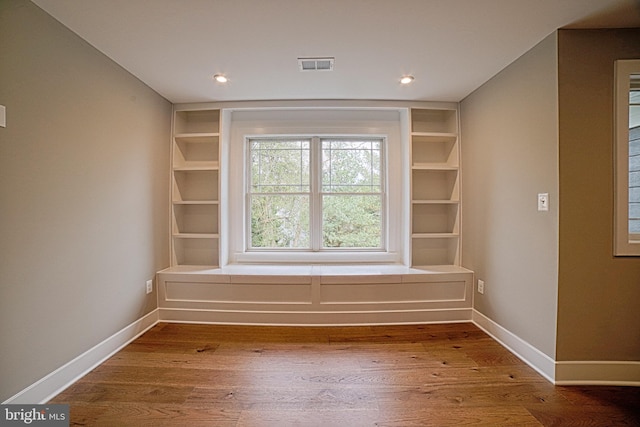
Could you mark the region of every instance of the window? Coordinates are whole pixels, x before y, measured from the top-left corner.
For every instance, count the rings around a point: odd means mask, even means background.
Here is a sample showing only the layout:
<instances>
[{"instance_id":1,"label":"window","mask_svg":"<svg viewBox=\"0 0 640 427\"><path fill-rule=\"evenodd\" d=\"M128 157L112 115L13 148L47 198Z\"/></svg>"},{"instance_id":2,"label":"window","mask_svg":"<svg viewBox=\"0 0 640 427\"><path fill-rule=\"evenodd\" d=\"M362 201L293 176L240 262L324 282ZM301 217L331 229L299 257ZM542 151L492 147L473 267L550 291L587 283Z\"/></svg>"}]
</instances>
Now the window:
<instances>
[{"instance_id":1,"label":"window","mask_svg":"<svg viewBox=\"0 0 640 427\"><path fill-rule=\"evenodd\" d=\"M640 255L640 60L621 60L616 62L616 122L615 126L616 138L616 176L615 255Z\"/></svg>"},{"instance_id":2,"label":"window","mask_svg":"<svg viewBox=\"0 0 640 427\"><path fill-rule=\"evenodd\" d=\"M247 187L246 191L247 247L249 251L338 251L342 250L375 251L385 251L385 202L384 179L385 174L384 137L279 137L261 136L247 138Z\"/></svg>"},{"instance_id":3,"label":"window","mask_svg":"<svg viewBox=\"0 0 640 427\"><path fill-rule=\"evenodd\" d=\"M632 87L630 91L629 116L629 216L629 234L633 236L635 240L640 240L640 74L633 76Z\"/></svg>"},{"instance_id":4,"label":"window","mask_svg":"<svg viewBox=\"0 0 640 427\"><path fill-rule=\"evenodd\" d=\"M292 101L283 107L261 106L247 108L243 105L224 111L221 118L228 130L221 135L220 224L220 265L365 264L408 264L410 233L409 188L409 140L404 131L408 125L409 111L403 107L353 107L349 103L327 106ZM290 164L289 173L274 167L277 163ZM352 206L360 207L366 215L354 218L356 210ZM269 229L265 223L266 217L270 220Z\"/></svg>"}]
</instances>

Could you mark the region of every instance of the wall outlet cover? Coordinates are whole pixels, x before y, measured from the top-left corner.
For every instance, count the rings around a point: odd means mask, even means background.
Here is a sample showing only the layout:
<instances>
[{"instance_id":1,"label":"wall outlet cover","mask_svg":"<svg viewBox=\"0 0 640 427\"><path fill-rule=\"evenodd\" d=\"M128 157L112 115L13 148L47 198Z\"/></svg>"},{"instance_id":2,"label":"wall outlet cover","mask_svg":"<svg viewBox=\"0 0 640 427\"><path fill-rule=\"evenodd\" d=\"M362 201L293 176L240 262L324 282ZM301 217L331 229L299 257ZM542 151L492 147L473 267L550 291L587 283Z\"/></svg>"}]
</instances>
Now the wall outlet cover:
<instances>
[{"instance_id":1,"label":"wall outlet cover","mask_svg":"<svg viewBox=\"0 0 640 427\"><path fill-rule=\"evenodd\" d=\"M538 211L548 211L549 209L549 194L547 193L539 193L538 196Z\"/></svg>"}]
</instances>

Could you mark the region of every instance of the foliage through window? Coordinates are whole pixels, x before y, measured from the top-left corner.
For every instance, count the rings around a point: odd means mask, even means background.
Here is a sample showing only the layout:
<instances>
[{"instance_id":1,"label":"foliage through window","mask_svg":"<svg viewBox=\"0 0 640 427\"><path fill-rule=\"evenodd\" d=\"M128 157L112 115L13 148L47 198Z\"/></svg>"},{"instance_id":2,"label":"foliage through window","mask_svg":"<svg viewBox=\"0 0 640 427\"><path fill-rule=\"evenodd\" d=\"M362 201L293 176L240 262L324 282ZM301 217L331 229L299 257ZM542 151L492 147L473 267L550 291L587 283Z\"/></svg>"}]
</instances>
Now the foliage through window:
<instances>
[{"instance_id":1,"label":"foliage through window","mask_svg":"<svg viewBox=\"0 0 640 427\"><path fill-rule=\"evenodd\" d=\"M248 139L248 167L247 212L249 227L249 248L256 250L274 250L278 249L316 251L345 249L384 250L384 140L380 138L323 138L319 137L299 138L281 138L261 137Z\"/></svg>"}]
</instances>

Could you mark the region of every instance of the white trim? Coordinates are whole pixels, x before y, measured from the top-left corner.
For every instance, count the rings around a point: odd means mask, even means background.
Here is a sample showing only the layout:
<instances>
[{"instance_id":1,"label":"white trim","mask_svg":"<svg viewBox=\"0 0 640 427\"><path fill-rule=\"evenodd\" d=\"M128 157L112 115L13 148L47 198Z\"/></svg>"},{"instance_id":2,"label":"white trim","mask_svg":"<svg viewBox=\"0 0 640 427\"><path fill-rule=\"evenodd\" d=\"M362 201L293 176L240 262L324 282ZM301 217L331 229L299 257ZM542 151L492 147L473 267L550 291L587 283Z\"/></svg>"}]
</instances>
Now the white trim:
<instances>
[{"instance_id":1,"label":"white trim","mask_svg":"<svg viewBox=\"0 0 640 427\"><path fill-rule=\"evenodd\" d=\"M401 224L409 205L402 191L407 170L402 166L408 156L408 140L403 139L403 129L406 107L334 107L292 108L286 103L279 107L251 107L222 109L227 115L224 126L228 127L225 138L221 138L222 152L221 165L232 165L221 173L221 192L227 195L227 202L221 212L221 228L226 230L220 266L239 263L308 262L323 263L344 262L339 255L316 252L291 253L296 258L293 262L288 255L285 260L282 253L252 252L246 251L248 227L245 221L230 223L229 218L245 216L247 200L246 191L246 144L239 143L249 137L276 136L298 137L311 136L340 136L385 137L385 188L384 201L387 207L385 226L386 251L361 251L358 255L350 256L348 251L339 251L350 259L345 262L356 263L361 261L380 263L398 263L407 258L403 252L407 250L408 228L404 232ZM390 175L391 170L399 173ZM243 165L242 169L233 165Z\"/></svg>"},{"instance_id":2,"label":"white trim","mask_svg":"<svg viewBox=\"0 0 640 427\"><path fill-rule=\"evenodd\" d=\"M364 265L373 263L380 264L395 265L400 259L398 252L393 252L375 249L369 251L347 250L325 250L324 252L302 251L297 252L293 251L286 251L279 252L276 250L270 252L266 251L242 252L235 254L235 260L238 265L246 264L253 265L266 264L270 265L287 264L319 265L332 264Z\"/></svg>"},{"instance_id":3,"label":"white trim","mask_svg":"<svg viewBox=\"0 0 640 427\"><path fill-rule=\"evenodd\" d=\"M52 372L7 400L2 404L39 403L45 403L63 391L110 357L158 323L159 317L158 308L127 326Z\"/></svg>"},{"instance_id":4,"label":"white trim","mask_svg":"<svg viewBox=\"0 0 640 427\"><path fill-rule=\"evenodd\" d=\"M346 326L369 325L388 325L471 322L472 314L470 308L439 309L408 310L318 312L262 311L194 309L172 308L160 308L160 322L220 324L255 325L294 326Z\"/></svg>"},{"instance_id":5,"label":"white trim","mask_svg":"<svg viewBox=\"0 0 640 427\"><path fill-rule=\"evenodd\" d=\"M552 383L555 383L555 361L550 357L519 337L473 308L472 322L511 352L527 364Z\"/></svg>"},{"instance_id":6,"label":"white trim","mask_svg":"<svg viewBox=\"0 0 640 427\"><path fill-rule=\"evenodd\" d=\"M592 385L627 386L640 386L640 361L556 361L508 330L474 309L472 316L473 323L555 385Z\"/></svg>"},{"instance_id":7,"label":"white trim","mask_svg":"<svg viewBox=\"0 0 640 427\"><path fill-rule=\"evenodd\" d=\"M622 386L640 386L640 361L556 361L556 385L599 385Z\"/></svg>"},{"instance_id":8,"label":"white trim","mask_svg":"<svg viewBox=\"0 0 640 427\"><path fill-rule=\"evenodd\" d=\"M458 102L428 101L404 101L382 100L340 100L318 99L311 99L307 100L278 100L256 101L227 101L186 103L174 104L175 110L207 110L216 109L232 111L237 111L261 109L283 110L298 110L303 108L320 109L328 109L333 110L340 109L377 110L382 108L391 109L408 109L412 108L421 109L446 110L456 110L458 106Z\"/></svg>"}]
</instances>

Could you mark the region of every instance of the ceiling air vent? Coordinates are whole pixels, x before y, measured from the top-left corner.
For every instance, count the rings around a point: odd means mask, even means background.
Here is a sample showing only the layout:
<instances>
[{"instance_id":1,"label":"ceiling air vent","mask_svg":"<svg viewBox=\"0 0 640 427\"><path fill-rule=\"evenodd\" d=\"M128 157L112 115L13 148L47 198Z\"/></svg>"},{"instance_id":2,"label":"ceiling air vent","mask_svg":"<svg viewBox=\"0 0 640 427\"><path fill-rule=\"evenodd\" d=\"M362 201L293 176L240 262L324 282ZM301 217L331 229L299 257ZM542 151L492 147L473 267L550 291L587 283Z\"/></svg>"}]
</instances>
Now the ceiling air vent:
<instances>
[{"instance_id":1,"label":"ceiling air vent","mask_svg":"<svg viewBox=\"0 0 640 427\"><path fill-rule=\"evenodd\" d=\"M316 57L314 58L298 58L298 65L300 71L333 71L335 58L331 57Z\"/></svg>"}]
</instances>

